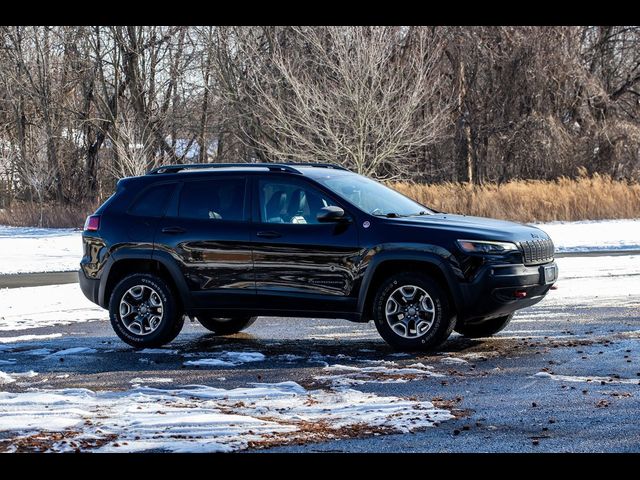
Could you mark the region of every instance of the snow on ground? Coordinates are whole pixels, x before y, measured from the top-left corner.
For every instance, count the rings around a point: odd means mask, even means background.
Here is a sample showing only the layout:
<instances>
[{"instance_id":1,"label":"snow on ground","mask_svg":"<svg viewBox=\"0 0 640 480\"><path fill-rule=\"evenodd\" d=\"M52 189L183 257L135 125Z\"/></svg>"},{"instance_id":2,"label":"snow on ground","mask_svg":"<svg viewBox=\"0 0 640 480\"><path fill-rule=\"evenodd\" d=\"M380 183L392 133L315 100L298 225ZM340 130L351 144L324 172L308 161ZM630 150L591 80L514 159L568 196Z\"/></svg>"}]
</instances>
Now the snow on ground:
<instances>
[{"instance_id":1,"label":"snow on ground","mask_svg":"<svg viewBox=\"0 0 640 480\"><path fill-rule=\"evenodd\" d=\"M147 349L136 350L136 353L143 354L177 354L179 350L164 348L145 348Z\"/></svg>"},{"instance_id":2,"label":"snow on ground","mask_svg":"<svg viewBox=\"0 0 640 480\"><path fill-rule=\"evenodd\" d=\"M0 337L0 344L14 343L21 342L28 342L37 340L39 341L44 340L48 340L56 338L62 337L62 333L55 333L57 334L35 335L25 335L6 337ZM0 345L0 350L2 349L2 345Z\"/></svg>"},{"instance_id":3,"label":"snow on ground","mask_svg":"<svg viewBox=\"0 0 640 480\"><path fill-rule=\"evenodd\" d=\"M322 383L327 383L335 387L342 387L374 382L379 383L405 383L409 381L423 379L427 377L443 377L444 375L439 373L433 372L433 367L418 363L403 367L398 366L395 362L382 360L383 361L372 361L369 363L377 363L377 366L363 367L337 364L325 366L323 369L328 375L315 376L314 379Z\"/></svg>"},{"instance_id":4,"label":"snow on ground","mask_svg":"<svg viewBox=\"0 0 640 480\"><path fill-rule=\"evenodd\" d=\"M461 358L451 357L447 356L440 359L439 361L444 364L449 365L465 365L469 363L468 361Z\"/></svg>"},{"instance_id":5,"label":"snow on ground","mask_svg":"<svg viewBox=\"0 0 640 480\"><path fill-rule=\"evenodd\" d=\"M571 382L599 383L603 382L607 384L630 384L637 385L640 381L636 378L631 378L631 379L607 377L591 376L581 376L561 375L553 374L546 372L539 372L534 375L535 377L548 378L556 381Z\"/></svg>"},{"instance_id":6,"label":"snow on ground","mask_svg":"<svg viewBox=\"0 0 640 480\"><path fill-rule=\"evenodd\" d=\"M213 358L204 358L196 360L192 360L184 362L184 366L224 367L233 367L245 363L264 361L266 359L265 355L259 352L240 352L226 351L218 354Z\"/></svg>"},{"instance_id":7,"label":"snow on ground","mask_svg":"<svg viewBox=\"0 0 640 480\"><path fill-rule=\"evenodd\" d=\"M163 377L137 377L130 380L129 383L134 384L145 384L143 385L154 383L172 383L174 379Z\"/></svg>"},{"instance_id":8,"label":"snow on ground","mask_svg":"<svg viewBox=\"0 0 640 480\"><path fill-rule=\"evenodd\" d=\"M7 330L21 330L43 326L60 325L65 325L77 322L108 318L107 312L87 299L81 291L78 284L59 285L5 289L0 289L0 331Z\"/></svg>"},{"instance_id":9,"label":"snow on ground","mask_svg":"<svg viewBox=\"0 0 640 480\"><path fill-rule=\"evenodd\" d=\"M581 252L603 250L629 250L640 249L640 219L633 219L629 220L607 220L545 223L533 225L545 231L552 239L558 252Z\"/></svg>"},{"instance_id":10,"label":"snow on ground","mask_svg":"<svg viewBox=\"0 0 640 480\"><path fill-rule=\"evenodd\" d=\"M39 443L47 434L42 432L42 426L46 424L48 433L65 431L64 440L53 438L47 446L53 451L73 451L78 445L95 447L102 452L141 451L159 449L175 452L208 452L241 450L251 445L255 447L352 436L366 432L408 432L428 427L453 417L449 411L437 408L430 402L380 396L346 388L335 390L307 390L294 381L273 384L252 384L247 388L225 389L199 385L167 390L147 387L137 387L125 392L103 391L96 392L85 389L36 390L20 393L0 392L0 432L21 432L24 437L37 434ZM21 440L14 438L12 445Z\"/></svg>"},{"instance_id":11,"label":"snow on ground","mask_svg":"<svg viewBox=\"0 0 640 480\"><path fill-rule=\"evenodd\" d=\"M69 271L78 269L82 253L81 231L73 229L60 229L21 227L13 227L0 225L0 274L55 271Z\"/></svg>"},{"instance_id":12,"label":"snow on ground","mask_svg":"<svg viewBox=\"0 0 640 480\"><path fill-rule=\"evenodd\" d=\"M640 305L640 255L635 255L625 256L579 257L560 258L556 259L559 270L559 277L557 283L557 290L551 290L541 304L547 306L559 305L592 306L627 306ZM525 310L518 313L518 318L523 318L529 315L536 315L536 313Z\"/></svg>"},{"instance_id":13,"label":"snow on ground","mask_svg":"<svg viewBox=\"0 0 640 480\"><path fill-rule=\"evenodd\" d=\"M72 229L54 229L0 226L0 274L55 271L70 271L78 269L82 254L81 231ZM548 233L553 240L558 252L605 250L613 249L618 250L640 249L640 218L629 220L609 220L543 223L535 225Z\"/></svg>"}]
</instances>

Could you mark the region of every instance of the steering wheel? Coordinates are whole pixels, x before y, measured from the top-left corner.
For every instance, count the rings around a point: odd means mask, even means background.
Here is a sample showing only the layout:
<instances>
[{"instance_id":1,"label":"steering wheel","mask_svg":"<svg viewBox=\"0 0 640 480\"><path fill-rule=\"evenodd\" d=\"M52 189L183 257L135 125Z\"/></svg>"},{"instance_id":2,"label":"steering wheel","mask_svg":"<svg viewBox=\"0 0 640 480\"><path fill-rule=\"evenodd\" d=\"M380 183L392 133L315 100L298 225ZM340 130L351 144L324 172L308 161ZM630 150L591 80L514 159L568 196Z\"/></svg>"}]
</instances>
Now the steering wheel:
<instances>
[{"instance_id":1,"label":"steering wheel","mask_svg":"<svg viewBox=\"0 0 640 480\"><path fill-rule=\"evenodd\" d=\"M373 215L380 214L382 213L382 210L380 208L376 208L369 213Z\"/></svg>"}]
</instances>

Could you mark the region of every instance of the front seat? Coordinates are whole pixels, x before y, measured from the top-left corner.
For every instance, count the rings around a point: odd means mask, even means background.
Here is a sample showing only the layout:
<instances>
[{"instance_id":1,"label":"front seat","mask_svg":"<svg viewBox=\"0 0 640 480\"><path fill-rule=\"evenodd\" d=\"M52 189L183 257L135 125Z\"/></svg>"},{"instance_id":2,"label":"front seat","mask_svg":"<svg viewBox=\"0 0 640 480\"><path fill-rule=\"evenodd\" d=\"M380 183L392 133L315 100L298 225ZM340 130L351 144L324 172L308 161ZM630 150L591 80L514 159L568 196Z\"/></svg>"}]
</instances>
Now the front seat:
<instances>
[{"instance_id":1,"label":"front seat","mask_svg":"<svg viewBox=\"0 0 640 480\"><path fill-rule=\"evenodd\" d=\"M306 219L304 219L304 212L306 205L305 192L301 189L296 189L291 195L288 206L287 210L287 214L290 222L297 223L306 223ZM294 216L296 219L294 222Z\"/></svg>"},{"instance_id":2,"label":"front seat","mask_svg":"<svg viewBox=\"0 0 640 480\"><path fill-rule=\"evenodd\" d=\"M282 216L284 214L286 201L286 192L280 190L273 193L265 207L266 221L269 223L286 223Z\"/></svg>"}]
</instances>

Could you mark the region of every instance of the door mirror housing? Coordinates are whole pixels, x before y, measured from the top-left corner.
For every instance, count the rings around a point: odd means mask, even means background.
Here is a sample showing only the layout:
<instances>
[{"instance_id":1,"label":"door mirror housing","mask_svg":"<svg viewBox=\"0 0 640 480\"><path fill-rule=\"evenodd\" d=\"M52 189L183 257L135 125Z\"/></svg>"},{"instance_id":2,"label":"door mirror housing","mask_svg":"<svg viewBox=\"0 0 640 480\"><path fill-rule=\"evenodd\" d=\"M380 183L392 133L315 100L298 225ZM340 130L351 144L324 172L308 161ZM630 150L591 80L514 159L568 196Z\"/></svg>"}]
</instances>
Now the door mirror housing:
<instances>
[{"instance_id":1,"label":"door mirror housing","mask_svg":"<svg viewBox=\"0 0 640 480\"><path fill-rule=\"evenodd\" d=\"M348 222L350 221L349 217L345 215L345 213L343 209L337 206L326 206L321 209L316 218L317 218L318 222L324 223L337 222Z\"/></svg>"}]
</instances>

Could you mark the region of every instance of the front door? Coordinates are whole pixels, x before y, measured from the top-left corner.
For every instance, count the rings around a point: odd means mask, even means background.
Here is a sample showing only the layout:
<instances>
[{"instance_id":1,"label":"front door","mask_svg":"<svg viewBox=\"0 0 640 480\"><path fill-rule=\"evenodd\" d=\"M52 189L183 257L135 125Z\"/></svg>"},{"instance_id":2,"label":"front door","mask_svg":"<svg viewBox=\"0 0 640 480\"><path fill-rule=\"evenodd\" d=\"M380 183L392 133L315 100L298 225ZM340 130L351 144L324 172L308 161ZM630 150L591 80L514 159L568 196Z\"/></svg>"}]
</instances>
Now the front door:
<instances>
[{"instance_id":1,"label":"front door","mask_svg":"<svg viewBox=\"0 0 640 480\"><path fill-rule=\"evenodd\" d=\"M312 311L316 309L344 312L353 310L356 299L351 295L359 256L358 237L355 223L319 223L316 217L322 207L332 205L342 206L328 195L304 179L296 179L283 175L271 174L256 178L254 189L254 228L252 234L256 288L261 305L266 308L294 311Z\"/></svg>"},{"instance_id":2,"label":"front door","mask_svg":"<svg viewBox=\"0 0 640 480\"><path fill-rule=\"evenodd\" d=\"M251 228L248 218L249 208L247 198L246 178L221 175L203 180L184 181L179 192L177 201L162 220L155 239L157 252L165 251L177 259L191 293L196 308L211 307L222 308L235 306L239 303L247 306L252 305L255 295L255 287L250 240Z\"/></svg>"}]
</instances>

